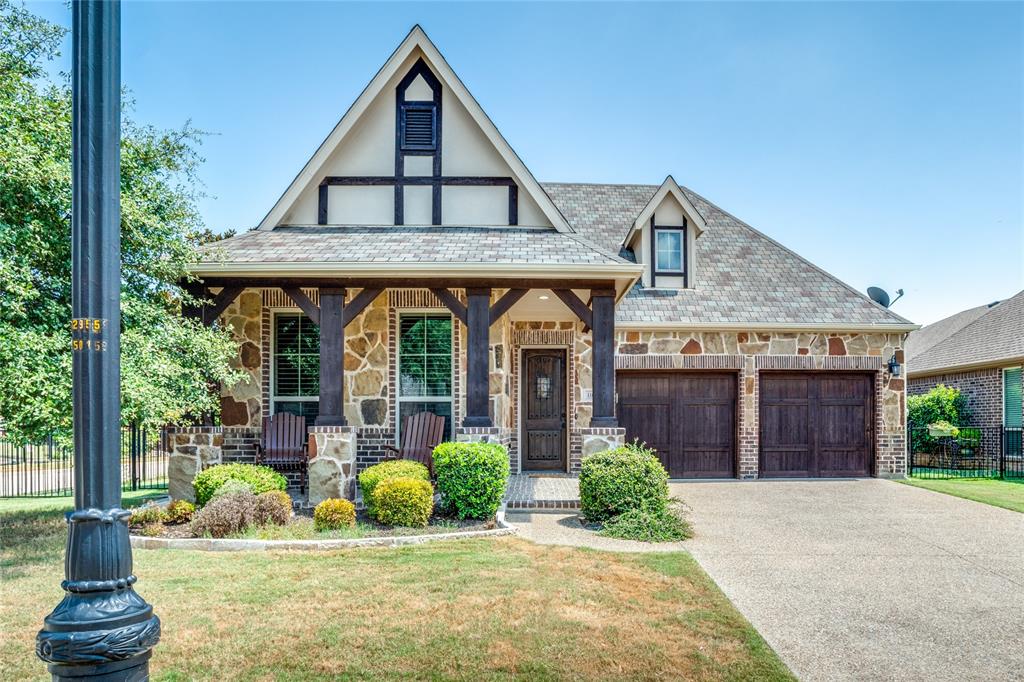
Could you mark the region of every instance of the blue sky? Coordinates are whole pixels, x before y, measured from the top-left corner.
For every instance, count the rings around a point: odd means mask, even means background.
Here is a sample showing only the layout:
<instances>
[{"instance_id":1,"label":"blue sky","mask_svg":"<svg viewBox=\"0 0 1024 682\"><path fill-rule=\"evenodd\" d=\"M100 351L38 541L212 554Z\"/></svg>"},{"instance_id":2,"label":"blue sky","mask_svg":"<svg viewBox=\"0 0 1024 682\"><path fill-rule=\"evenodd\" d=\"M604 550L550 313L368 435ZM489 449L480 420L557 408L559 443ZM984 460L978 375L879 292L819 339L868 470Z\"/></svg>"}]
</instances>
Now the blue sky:
<instances>
[{"instance_id":1,"label":"blue sky","mask_svg":"<svg viewBox=\"0 0 1024 682\"><path fill-rule=\"evenodd\" d=\"M670 172L681 182L859 289L874 285L908 292L893 310L925 324L964 308L1006 297L1024 288L1024 3L634 3L422 4L126 2L123 7L123 79L136 101L134 119L162 127L179 127L187 120L211 134L203 143L204 217L211 229L247 229L258 222L412 25L420 23L539 180L658 183ZM70 10L62 3L29 2L31 10L70 26ZM70 70L69 48L59 68Z\"/></svg>"}]
</instances>

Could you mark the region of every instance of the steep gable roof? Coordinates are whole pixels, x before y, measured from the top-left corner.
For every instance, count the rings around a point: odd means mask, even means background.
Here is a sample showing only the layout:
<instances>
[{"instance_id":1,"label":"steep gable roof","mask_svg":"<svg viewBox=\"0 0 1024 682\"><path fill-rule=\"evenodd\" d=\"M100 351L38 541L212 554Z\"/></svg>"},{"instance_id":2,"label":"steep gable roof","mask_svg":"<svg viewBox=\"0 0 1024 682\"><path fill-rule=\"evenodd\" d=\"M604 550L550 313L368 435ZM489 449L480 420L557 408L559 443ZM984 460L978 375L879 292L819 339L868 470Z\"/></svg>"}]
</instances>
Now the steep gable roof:
<instances>
[{"instance_id":1,"label":"steep gable roof","mask_svg":"<svg viewBox=\"0 0 1024 682\"><path fill-rule=\"evenodd\" d=\"M571 227L525 165L480 106L420 26L416 25L377 73L260 223L258 230L274 230L305 189L316 180L321 168L377 97L382 94L386 85L395 75L400 67L415 53L422 57L444 87L448 89L466 110L487 139L511 170L512 177L537 205L554 228L560 232L572 232Z\"/></svg>"},{"instance_id":2,"label":"steep gable roof","mask_svg":"<svg viewBox=\"0 0 1024 682\"><path fill-rule=\"evenodd\" d=\"M965 369L991 365L1024 363L1024 290L1011 298L987 309L971 321L922 352L918 352L907 362L908 374L917 376L955 369Z\"/></svg>"},{"instance_id":3,"label":"steep gable roof","mask_svg":"<svg viewBox=\"0 0 1024 682\"><path fill-rule=\"evenodd\" d=\"M693 288L674 291L646 289L637 284L617 306L617 322L625 327L752 328L763 326L798 329L909 331L917 326L876 302L685 187L679 188L705 220L708 228L695 245L700 257ZM546 189L579 234L608 249L619 248L629 227L659 189L656 185L631 185L544 183Z\"/></svg>"}]
</instances>

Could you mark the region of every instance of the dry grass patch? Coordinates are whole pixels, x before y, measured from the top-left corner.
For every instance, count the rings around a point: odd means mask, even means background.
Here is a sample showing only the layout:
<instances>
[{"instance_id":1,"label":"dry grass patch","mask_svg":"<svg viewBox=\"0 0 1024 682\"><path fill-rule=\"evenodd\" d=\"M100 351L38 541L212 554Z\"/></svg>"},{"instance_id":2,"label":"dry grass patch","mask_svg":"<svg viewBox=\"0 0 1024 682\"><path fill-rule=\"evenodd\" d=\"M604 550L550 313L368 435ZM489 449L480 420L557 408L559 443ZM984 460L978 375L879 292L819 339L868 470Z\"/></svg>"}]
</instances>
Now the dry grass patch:
<instances>
[{"instance_id":1,"label":"dry grass patch","mask_svg":"<svg viewBox=\"0 0 1024 682\"><path fill-rule=\"evenodd\" d=\"M135 552L140 592L155 605L165 628L151 665L154 680L250 679L301 680L322 677L369 679L649 679L670 677L700 680L792 679L782 663L686 553L630 555L535 545L517 538L441 542L397 549L364 548L330 552L211 553L155 550ZM44 615L59 600L63 525L57 515L17 519L32 532L11 530L10 518L3 517L2 558L5 573L0 588L0 667L9 679L46 679L44 666L32 656L33 639Z\"/></svg>"}]
</instances>

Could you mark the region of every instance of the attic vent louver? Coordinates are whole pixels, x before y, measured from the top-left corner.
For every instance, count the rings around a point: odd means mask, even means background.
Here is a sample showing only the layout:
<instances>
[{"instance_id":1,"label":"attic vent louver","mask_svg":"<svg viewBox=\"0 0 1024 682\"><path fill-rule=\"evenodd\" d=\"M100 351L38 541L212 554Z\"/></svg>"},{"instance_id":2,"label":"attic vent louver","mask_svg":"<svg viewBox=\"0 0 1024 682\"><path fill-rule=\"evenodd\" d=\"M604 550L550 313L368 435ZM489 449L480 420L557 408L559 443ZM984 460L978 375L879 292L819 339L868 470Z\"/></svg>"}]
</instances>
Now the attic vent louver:
<instances>
[{"instance_id":1,"label":"attic vent louver","mask_svg":"<svg viewBox=\"0 0 1024 682\"><path fill-rule=\"evenodd\" d=\"M436 110L432 103L426 104L415 104L409 103L402 106L402 120L401 143L403 150L436 151Z\"/></svg>"}]
</instances>

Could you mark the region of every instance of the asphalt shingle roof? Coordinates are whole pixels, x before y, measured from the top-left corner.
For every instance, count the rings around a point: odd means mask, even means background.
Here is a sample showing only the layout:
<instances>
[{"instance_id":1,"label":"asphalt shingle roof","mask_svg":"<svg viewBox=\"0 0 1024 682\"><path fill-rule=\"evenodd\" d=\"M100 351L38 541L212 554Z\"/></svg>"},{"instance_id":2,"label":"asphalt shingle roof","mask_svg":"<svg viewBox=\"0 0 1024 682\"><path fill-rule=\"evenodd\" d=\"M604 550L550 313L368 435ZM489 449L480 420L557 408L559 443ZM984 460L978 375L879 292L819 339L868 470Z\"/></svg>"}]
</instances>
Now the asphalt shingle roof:
<instances>
[{"instance_id":1,"label":"asphalt shingle roof","mask_svg":"<svg viewBox=\"0 0 1024 682\"><path fill-rule=\"evenodd\" d=\"M617 321L695 324L865 324L908 324L907 320L876 304L870 299L686 188L681 188L707 222L707 229L696 241L694 288L677 291L634 287L617 307ZM652 185L612 185L541 183L579 234L608 249L618 248L634 220L659 187Z\"/></svg>"},{"instance_id":2,"label":"asphalt shingle roof","mask_svg":"<svg viewBox=\"0 0 1024 682\"><path fill-rule=\"evenodd\" d=\"M284 226L269 230L254 230L202 247L200 256L205 262L228 261L235 263L288 262L469 263L518 264L530 263L587 265L620 264L633 260L633 255L620 246L634 220L659 188L652 185L627 185L544 183L543 187L576 231L572 234L525 228L491 227L360 227ZM696 273L691 290L644 289L639 283L618 303L616 318L619 322L678 323L684 325L746 324L843 325L909 324L903 319L691 191L682 189L707 222L707 229L696 241Z\"/></svg>"},{"instance_id":3,"label":"asphalt shingle roof","mask_svg":"<svg viewBox=\"0 0 1024 682\"><path fill-rule=\"evenodd\" d=\"M219 258L235 263L279 262L364 262L397 263L405 262L444 263L458 262L508 264L532 263L602 265L628 262L614 254L618 251L602 249L579 235L546 230L519 228L445 227L343 227L301 226L249 231L205 246L200 251L204 261L215 261Z\"/></svg>"},{"instance_id":4,"label":"asphalt shingle roof","mask_svg":"<svg viewBox=\"0 0 1024 682\"><path fill-rule=\"evenodd\" d=\"M910 363L914 358L921 355L960 330L987 312L998 302L979 306L962 311L913 332L909 335L905 344L906 361Z\"/></svg>"},{"instance_id":5,"label":"asphalt shingle roof","mask_svg":"<svg viewBox=\"0 0 1024 682\"><path fill-rule=\"evenodd\" d=\"M1019 362L1024 362L1024 290L1011 298L989 308L985 305L983 313L930 347L907 359L908 373L915 375L966 366ZM948 318L913 333L911 339L917 334L928 331L930 327L941 325L952 318Z\"/></svg>"}]
</instances>

